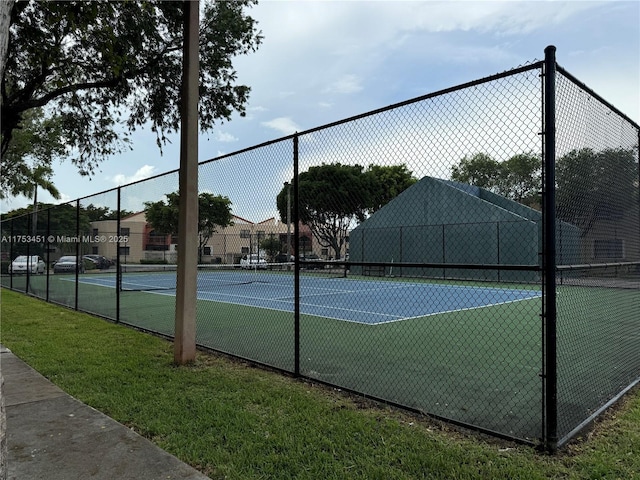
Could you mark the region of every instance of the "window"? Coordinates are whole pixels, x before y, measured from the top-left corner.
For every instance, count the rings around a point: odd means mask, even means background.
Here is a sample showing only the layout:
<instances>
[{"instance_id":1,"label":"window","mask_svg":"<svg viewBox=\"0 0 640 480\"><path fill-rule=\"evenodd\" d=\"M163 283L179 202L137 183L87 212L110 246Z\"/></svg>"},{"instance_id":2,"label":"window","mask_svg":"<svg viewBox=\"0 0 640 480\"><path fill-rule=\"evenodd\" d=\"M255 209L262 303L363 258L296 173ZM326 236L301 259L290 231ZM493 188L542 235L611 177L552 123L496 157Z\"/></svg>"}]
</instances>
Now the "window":
<instances>
[{"instance_id":1,"label":"window","mask_svg":"<svg viewBox=\"0 0 640 480\"><path fill-rule=\"evenodd\" d=\"M130 234L130 228L126 227L121 227L120 230L120 235L125 236L129 236Z\"/></svg>"},{"instance_id":2,"label":"window","mask_svg":"<svg viewBox=\"0 0 640 480\"><path fill-rule=\"evenodd\" d=\"M603 240L594 240L594 259L599 260L620 260L624 258L623 239L605 239Z\"/></svg>"},{"instance_id":3,"label":"window","mask_svg":"<svg viewBox=\"0 0 640 480\"><path fill-rule=\"evenodd\" d=\"M209 256L212 254L212 250L210 246L205 246L203 249L203 254Z\"/></svg>"},{"instance_id":4,"label":"window","mask_svg":"<svg viewBox=\"0 0 640 480\"><path fill-rule=\"evenodd\" d=\"M130 247L126 246L124 247L120 246L119 249L118 254L121 256L126 256L130 255Z\"/></svg>"},{"instance_id":5,"label":"window","mask_svg":"<svg viewBox=\"0 0 640 480\"><path fill-rule=\"evenodd\" d=\"M92 249L92 254L97 255L98 253L98 248L97 246L93 246Z\"/></svg>"},{"instance_id":6,"label":"window","mask_svg":"<svg viewBox=\"0 0 640 480\"><path fill-rule=\"evenodd\" d=\"M240 231L240 238L250 238L250 230L246 229L244 229Z\"/></svg>"},{"instance_id":7,"label":"window","mask_svg":"<svg viewBox=\"0 0 640 480\"><path fill-rule=\"evenodd\" d=\"M93 228L92 231L92 236L98 236L99 232L98 228Z\"/></svg>"},{"instance_id":8,"label":"window","mask_svg":"<svg viewBox=\"0 0 640 480\"><path fill-rule=\"evenodd\" d=\"M244 255L249 254L249 247L242 247L241 249L241 253Z\"/></svg>"},{"instance_id":9,"label":"window","mask_svg":"<svg viewBox=\"0 0 640 480\"><path fill-rule=\"evenodd\" d=\"M159 233L158 233L154 230L153 230L148 233L149 237L148 239L150 244L162 245L166 244L166 235Z\"/></svg>"}]
</instances>

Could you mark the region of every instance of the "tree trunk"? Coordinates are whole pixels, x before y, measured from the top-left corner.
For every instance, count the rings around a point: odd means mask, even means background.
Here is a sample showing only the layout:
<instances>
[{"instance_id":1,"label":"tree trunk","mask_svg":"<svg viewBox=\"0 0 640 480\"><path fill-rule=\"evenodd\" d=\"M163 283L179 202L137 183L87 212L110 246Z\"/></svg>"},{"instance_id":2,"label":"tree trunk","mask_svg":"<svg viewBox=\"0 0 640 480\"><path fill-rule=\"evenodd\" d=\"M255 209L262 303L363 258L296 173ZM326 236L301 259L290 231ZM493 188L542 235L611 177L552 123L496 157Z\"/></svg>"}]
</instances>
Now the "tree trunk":
<instances>
[{"instance_id":1,"label":"tree trunk","mask_svg":"<svg viewBox=\"0 0 640 480\"><path fill-rule=\"evenodd\" d=\"M8 47L10 20L10 15L14 4L14 0L5 0L0 2L0 80L3 78L6 61L6 56ZM4 380L0 371L0 480L6 480L7 476L7 464L8 446L6 440L6 416L4 398ZM3 99L0 96L0 105Z\"/></svg>"},{"instance_id":2,"label":"tree trunk","mask_svg":"<svg viewBox=\"0 0 640 480\"><path fill-rule=\"evenodd\" d=\"M6 56L8 48L9 30L11 13L15 0L4 0L0 2L0 79L2 79L6 62Z\"/></svg>"}]
</instances>

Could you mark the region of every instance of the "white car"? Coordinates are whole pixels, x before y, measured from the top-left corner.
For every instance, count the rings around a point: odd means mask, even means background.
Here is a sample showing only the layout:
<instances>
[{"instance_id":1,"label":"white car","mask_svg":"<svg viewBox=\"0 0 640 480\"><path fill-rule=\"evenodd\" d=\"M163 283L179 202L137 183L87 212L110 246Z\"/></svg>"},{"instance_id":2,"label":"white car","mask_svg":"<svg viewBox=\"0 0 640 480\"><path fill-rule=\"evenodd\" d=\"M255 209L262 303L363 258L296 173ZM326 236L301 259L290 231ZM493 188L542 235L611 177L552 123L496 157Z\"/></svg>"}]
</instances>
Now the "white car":
<instances>
[{"instance_id":1,"label":"white car","mask_svg":"<svg viewBox=\"0 0 640 480\"><path fill-rule=\"evenodd\" d=\"M256 254L251 254L249 255L245 255L241 258L240 263L241 268L246 269L256 268L257 269L267 269L267 263L265 258Z\"/></svg>"},{"instance_id":2,"label":"white car","mask_svg":"<svg viewBox=\"0 0 640 480\"><path fill-rule=\"evenodd\" d=\"M25 254L17 257L10 265L8 269L9 273L16 274L21 273L44 274L46 267L45 262L37 255L26 256Z\"/></svg>"}]
</instances>

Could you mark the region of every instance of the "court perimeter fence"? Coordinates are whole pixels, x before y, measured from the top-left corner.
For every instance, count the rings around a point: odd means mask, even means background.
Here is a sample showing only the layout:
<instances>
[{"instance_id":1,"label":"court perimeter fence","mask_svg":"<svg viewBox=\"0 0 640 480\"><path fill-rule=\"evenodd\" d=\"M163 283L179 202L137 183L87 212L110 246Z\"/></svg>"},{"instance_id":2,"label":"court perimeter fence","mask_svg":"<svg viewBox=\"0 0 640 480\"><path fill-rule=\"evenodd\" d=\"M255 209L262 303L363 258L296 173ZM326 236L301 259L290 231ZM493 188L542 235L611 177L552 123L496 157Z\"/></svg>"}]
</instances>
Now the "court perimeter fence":
<instances>
[{"instance_id":1,"label":"court perimeter fence","mask_svg":"<svg viewBox=\"0 0 640 480\"><path fill-rule=\"evenodd\" d=\"M202 162L199 167L199 192L229 198L234 224L201 239L201 263L234 266L245 255L274 261L277 252L294 261L273 272L273 265L248 271L258 279L222 287L211 286L204 272L198 294L196 338L198 345L485 432L554 450L561 447L640 380L640 212L638 158L639 126L557 64L553 47L546 48L544 59L502 73ZM174 333L175 298L170 288L121 288L124 277L140 262L170 264L177 246L144 216L152 201L170 203L167 195L178 191L178 170L26 215L2 219L3 286L171 338ZM102 254L114 262L108 269L54 274L53 263L63 255ZM45 274L6 272L11 260L19 255L40 255L46 263ZM373 199L360 186L385 172L382 193ZM390 171L410 172L416 181L402 192ZM137 280L144 285L158 277L154 276ZM451 180L466 178L469 184Z\"/></svg>"}]
</instances>

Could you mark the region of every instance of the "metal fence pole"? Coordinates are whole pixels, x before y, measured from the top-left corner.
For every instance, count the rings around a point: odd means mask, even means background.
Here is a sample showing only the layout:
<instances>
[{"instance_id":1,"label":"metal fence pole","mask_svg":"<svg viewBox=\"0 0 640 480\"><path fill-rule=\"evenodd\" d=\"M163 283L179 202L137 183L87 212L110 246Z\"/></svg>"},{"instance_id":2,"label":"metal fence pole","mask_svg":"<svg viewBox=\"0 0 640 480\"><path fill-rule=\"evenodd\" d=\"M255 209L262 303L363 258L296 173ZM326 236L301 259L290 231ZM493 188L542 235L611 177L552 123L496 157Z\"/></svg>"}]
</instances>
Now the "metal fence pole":
<instances>
[{"instance_id":1,"label":"metal fence pole","mask_svg":"<svg viewBox=\"0 0 640 480\"><path fill-rule=\"evenodd\" d=\"M74 309L78 311L79 276L80 270L83 263L80 253L80 241L79 243L80 235L80 201L79 198L76 202L76 233L75 231L76 239L75 245L76 255L75 282L75 290Z\"/></svg>"},{"instance_id":2,"label":"metal fence pole","mask_svg":"<svg viewBox=\"0 0 640 480\"><path fill-rule=\"evenodd\" d=\"M30 242L27 241L26 244L27 266L26 271L25 294L29 294L30 279L30 275L31 255L32 254L30 246ZM28 236L32 230L32 215L27 216L27 223L26 236Z\"/></svg>"},{"instance_id":3,"label":"metal fence pole","mask_svg":"<svg viewBox=\"0 0 640 480\"><path fill-rule=\"evenodd\" d=\"M638 234L639 232L638 239L638 260L640 260L640 129L637 129L637 138L638 142L637 146L638 164L637 170L638 176L638 192L637 190L638 198ZM636 266L636 273L640 274L640 266Z\"/></svg>"},{"instance_id":4,"label":"metal fence pole","mask_svg":"<svg viewBox=\"0 0 640 480\"><path fill-rule=\"evenodd\" d=\"M46 250L45 254L46 262L46 285L45 298L48 303L50 299L50 245L49 237L51 236L50 230L50 216L51 210L50 206L47 210L46 238L45 241Z\"/></svg>"},{"instance_id":5,"label":"metal fence pole","mask_svg":"<svg viewBox=\"0 0 640 480\"><path fill-rule=\"evenodd\" d=\"M545 50L544 77L543 136L543 165L544 169L543 188L543 226L544 232L543 249L543 287L544 363L544 445L547 450L552 451L557 450L558 436L557 379L557 349L556 326L557 317L556 302L556 249L555 242L556 238L555 201L555 115L555 83L556 67L555 46L548 46Z\"/></svg>"},{"instance_id":6,"label":"metal fence pole","mask_svg":"<svg viewBox=\"0 0 640 480\"><path fill-rule=\"evenodd\" d=\"M299 139L297 133L293 138L293 166L294 170L293 187L293 211L295 256L294 267L294 375L300 376L300 256L298 251L300 242L299 215Z\"/></svg>"},{"instance_id":7,"label":"metal fence pole","mask_svg":"<svg viewBox=\"0 0 640 480\"><path fill-rule=\"evenodd\" d=\"M121 236L121 187L117 187L117 206L116 229L116 283L116 322L120 322L120 298L122 281L121 274L120 254L121 244L120 240Z\"/></svg>"},{"instance_id":8,"label":"metal fence pole","mask_svg":"<svg viewBox=\"0 0 640 480\"><path fill-rule=\"evenodd\" d=\"M13 270L11 262L14 260L14 230L15 218L9 220L10 222L10 231L9 254L9 263L7 267L12 269L9 275L9 285L12 290L13 288L13 278L15 273Z\"/></svg>"}]
</instances>

